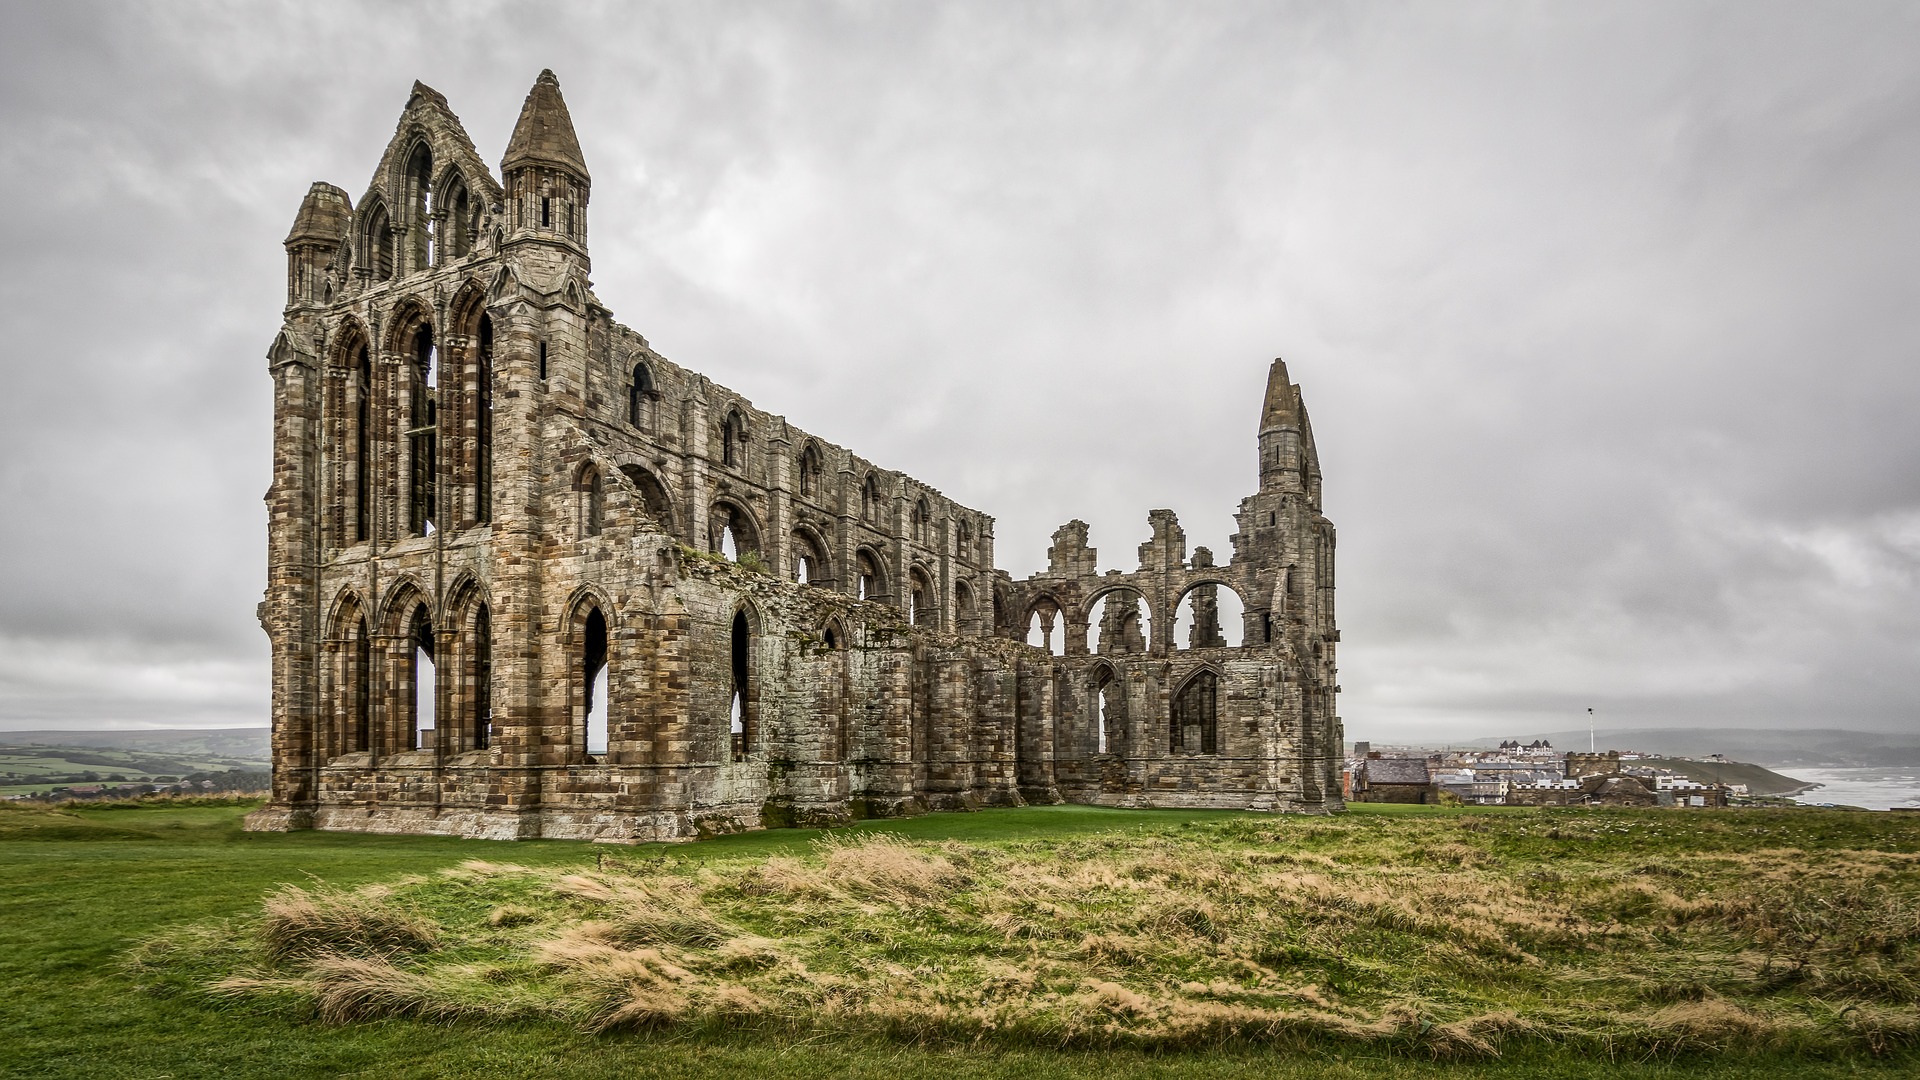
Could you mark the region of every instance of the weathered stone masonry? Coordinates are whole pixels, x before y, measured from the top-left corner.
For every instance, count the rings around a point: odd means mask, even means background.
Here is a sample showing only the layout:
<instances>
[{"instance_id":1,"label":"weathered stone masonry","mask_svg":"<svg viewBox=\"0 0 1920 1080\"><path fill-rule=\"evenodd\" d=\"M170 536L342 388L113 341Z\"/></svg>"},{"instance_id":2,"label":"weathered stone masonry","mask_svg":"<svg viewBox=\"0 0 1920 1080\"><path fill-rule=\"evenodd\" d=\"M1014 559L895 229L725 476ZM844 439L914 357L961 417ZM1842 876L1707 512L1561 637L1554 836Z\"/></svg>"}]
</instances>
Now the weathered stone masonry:
<instances>
[{"instance_id":1,"label":"weathered stone masonry","mask_svg":"<svg viewBox=\"0 0 1920 1080\"><path fill-rule=\"evenodd\" d=\"M1259 431L1260 491L1243 502L1228 564L1187 546L1172 512L1155 510L1136 572L1099 574L1081 522L1056 532L1048 570L1019 583L993 568L993 518L806 432L660 355L598 302L588 278L589 174L556 80L546 71L530 91L495 180L441 95L417 83L381 163L357 204L331 184L313 184L289 233L286 322L268 354L276 402L268 586L260 617L273 645L273 794L248 827L645 841L778 824L1048 801L1320 811L1338 808L1341 733L1334 707L1333 529L1320 512L1320 473L1304 406L1282 363L1273 363ZM1242 601L1241 645L1229 648L1217 612L1222 589ZM1186 642L1173 641L1174 611L1185 596L1196 613ZM1029 624L1043 628L1053 649L1024 643Z\"/></svg>"}]
</instances>

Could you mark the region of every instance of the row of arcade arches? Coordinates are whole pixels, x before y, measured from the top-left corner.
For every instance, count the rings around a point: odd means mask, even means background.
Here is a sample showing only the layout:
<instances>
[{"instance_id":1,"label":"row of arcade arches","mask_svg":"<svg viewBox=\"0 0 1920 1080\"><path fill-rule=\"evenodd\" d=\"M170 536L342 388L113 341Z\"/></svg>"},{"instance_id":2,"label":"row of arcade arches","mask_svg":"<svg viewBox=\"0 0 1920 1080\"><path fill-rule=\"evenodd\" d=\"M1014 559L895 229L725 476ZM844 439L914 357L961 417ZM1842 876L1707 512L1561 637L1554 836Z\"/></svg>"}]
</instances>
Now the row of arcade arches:
<instances>
[{"instance_id":1,"label":"row of arcade arches","mask_svg":"<svg viewBox=\"0 0 1920 1080\"><path fill-rule=\"evenodd\" d=\"M1168 651L1240 647L1244 642L1245 607L1237 591L1225 582L1205 581L1189 586L1175 601ZM1095 595L1088 605L1088 649L1099 655L1146 653L1156 641L1152 607L1141 592L1129 586L1119 586ZM1024 642L1058 656L1065 655L1066 626L1064 609L1053 597L1043 594L1030 604L1024 629Z\"/></svg>"}]
</instances>

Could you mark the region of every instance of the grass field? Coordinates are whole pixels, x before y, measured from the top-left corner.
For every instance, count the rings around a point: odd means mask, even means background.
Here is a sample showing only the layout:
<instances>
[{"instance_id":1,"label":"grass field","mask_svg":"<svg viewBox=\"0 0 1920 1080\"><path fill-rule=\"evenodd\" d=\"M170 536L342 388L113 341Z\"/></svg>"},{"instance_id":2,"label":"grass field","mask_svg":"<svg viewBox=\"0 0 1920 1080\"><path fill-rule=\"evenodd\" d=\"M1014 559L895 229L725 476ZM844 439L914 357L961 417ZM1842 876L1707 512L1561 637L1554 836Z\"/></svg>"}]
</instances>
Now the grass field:
<instances>
[{"instance_id":1,"label":"grass field","mask_svg":"<svg viewBox=\"0 0 1920 1080\"><path fill-rule=\"evenodd\" d=\"M1920 823L1892 815L1803 810L1713 812L1371 808L1332 820L1060 807L933 816L821 834L787 829L664 849L317 834L243 834L237 807L0 811L0 1076L711 1076L1198 1077L1914 1075L1920 935ZM430 978L402 1017L325 1023L299 933L326 933L344 895L366 926L393 912L428 943L374 954ZM1241 1018L1283 1007L1350 1019L1388 1016L1396 1000L1427 1009L1381 1036L1235 1035L1210 1007ZM646 955L686 969L710 997L671 1016L643 1006L663 969ZM1534 1033L1462 1028L1500 1056L1446 1041L1454 1018L1495 1012L1560 1018ZM844 990L840 1022L808 1026L780 1009L804 1000L797 970ZM991 998L1032 1006L997 1033L941 995L986 985ZM998 964L1027 957L1043 971L1034 986L987 985ZM1099 970L1147 1001L1060 983ZM319 920L288 923L288 883L300 887ZM608 948L642 956L643 971L605 967ZM237 973L255 985L213 996L205 982ZM761 1004L728 1010L725 987L740 986ZM569 934L574 953L521 960ZM1252 963L1274 977L1228 971L1255 940ZM268 929L295 926L276 962ZM928 1025L911 1016L944 1001L946 1020ZM888 1013L874 1005L882 988L905 1004Z\"/></svg>"}]
</instances>

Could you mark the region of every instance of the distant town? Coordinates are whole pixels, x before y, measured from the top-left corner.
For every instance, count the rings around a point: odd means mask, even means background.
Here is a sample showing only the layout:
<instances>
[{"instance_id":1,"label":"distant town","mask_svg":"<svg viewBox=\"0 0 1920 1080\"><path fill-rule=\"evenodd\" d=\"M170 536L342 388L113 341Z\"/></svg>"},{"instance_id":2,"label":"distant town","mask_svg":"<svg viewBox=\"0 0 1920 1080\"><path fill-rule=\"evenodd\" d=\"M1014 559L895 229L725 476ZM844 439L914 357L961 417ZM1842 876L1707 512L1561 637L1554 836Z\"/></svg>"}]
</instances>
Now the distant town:
<instances>
[{"instance_id":1,"label":"distant town","mask_svg":"<svg viewBox=\"0 0 1920 1080\"><path fill-rule=\"evenodd\" d=\"M1628 750L1562 752L1543 738L1525 744L1509 739L1493 749L1430 749L1411 747L1373 749L1369 742L1356 742L1343 770L1343 791L1348 802L1383 803L1533 806L1601 806L1711 808L1742 804L1776 804L1813 786L1757 765L1732 761L1719 754L1701 758L1665 757Z\"/></svg>"}]
</instances>

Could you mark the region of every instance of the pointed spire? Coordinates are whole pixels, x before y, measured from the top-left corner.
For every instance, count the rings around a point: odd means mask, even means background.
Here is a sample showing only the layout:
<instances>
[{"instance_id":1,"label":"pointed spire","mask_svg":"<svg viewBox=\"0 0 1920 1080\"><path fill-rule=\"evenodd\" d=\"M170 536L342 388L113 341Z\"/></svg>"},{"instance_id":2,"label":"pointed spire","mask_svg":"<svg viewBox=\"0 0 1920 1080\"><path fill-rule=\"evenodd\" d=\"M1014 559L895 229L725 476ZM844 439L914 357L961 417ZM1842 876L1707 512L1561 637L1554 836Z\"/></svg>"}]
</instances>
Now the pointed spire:
<instances>
[{"instance_id":1,"label":"pointed spire","mask_svg":"<svg viewBox=\"0 0 1920 1080\"><path fill-rule=\"evenodd\" d=\"M300 242L321 242L335 245L346 236L352 212L351 202L347 192L329 183L315 182L311 186L301 205L292 228L283 243L290 245Z\"/></svg>"},{"instance_id":2,"label":"pointed spire","mask_svg":"<svg viewBox=\"0 0 1920 1080\"><path fill-rule=\"evenodd\" d=\"M557 166L575 172L582 180L591 180L555 74L549 69L541 72L527 97L502 161L503 175L521 166L535 164Z\"/></svg>"},{"instance_id":3,"label":"pointed spire","mask_svg":"<svg viewBox=\"0 0 1920 1080\"><path fill-rule=\"evenodd\" d=\"M1297 391L1290 382L1288 372L1283 360L1277 357L1271 366L1266 391L1261 426L1262 430L1288 426L1297 427L1301 421Z\"/></svg>"}]
</instances>

